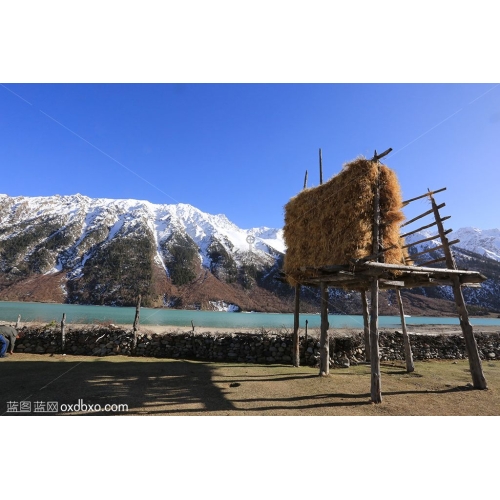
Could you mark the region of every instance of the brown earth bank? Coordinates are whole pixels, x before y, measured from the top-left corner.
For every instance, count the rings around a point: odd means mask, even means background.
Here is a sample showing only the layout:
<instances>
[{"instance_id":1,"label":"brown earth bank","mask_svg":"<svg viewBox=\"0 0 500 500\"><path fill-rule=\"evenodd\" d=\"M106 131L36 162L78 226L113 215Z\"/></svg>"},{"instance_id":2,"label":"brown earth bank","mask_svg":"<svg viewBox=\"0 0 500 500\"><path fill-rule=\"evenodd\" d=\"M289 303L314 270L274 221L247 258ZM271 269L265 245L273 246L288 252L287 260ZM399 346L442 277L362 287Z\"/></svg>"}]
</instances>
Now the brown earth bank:
<instances>
[{"instance_id":1,"label":"brown earth bank","mask_svg":"<svg viewBox=\"0 0 500 500\"><path fill-rule=\"evenodd\" d=\"M0 361L0 415L143 415L176 416L423 416L431 415L498 416L500 412L500 362L486 362L483 367L489 390L471 390L469 369L467 360L416 362L414 373L407 374L401 362L381 362L382 404L370 403L370 366L361 365L330 370L330 376L320 377L316 368L275 365L220 363L117 356L110 358L52 355L16 354ZM47 411L49 402L57 404L57 411ZM22 400L25 412L18 412ZM17 413L7 409L17 407Z\"/></svg>"}]
</instances>

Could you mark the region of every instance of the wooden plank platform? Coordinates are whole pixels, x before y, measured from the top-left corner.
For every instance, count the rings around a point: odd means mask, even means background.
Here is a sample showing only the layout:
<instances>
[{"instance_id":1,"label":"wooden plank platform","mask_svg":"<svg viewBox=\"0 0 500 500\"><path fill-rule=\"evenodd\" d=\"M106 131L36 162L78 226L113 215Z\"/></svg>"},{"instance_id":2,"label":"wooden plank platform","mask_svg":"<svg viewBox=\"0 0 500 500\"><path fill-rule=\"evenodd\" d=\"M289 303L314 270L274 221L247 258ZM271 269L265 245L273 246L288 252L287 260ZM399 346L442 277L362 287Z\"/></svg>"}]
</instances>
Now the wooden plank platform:
<instances>
[{"instance_id":1,"label":"wooden plank platform","mask_svg":"<svg viewBox=\"0 0 500 500\"><path fill-rule=\"evenodd\" d=\"M452 286L454 277L458 277L461 286L476 286L488 279L479 272L453 269L391 264L376 262L361 262L356 264L301 268L290 276L300 285L318 287L322 281L330 287L342 288L352 290L367 290L374 277L379 279L379 285L381 289L400 288L409 288L444 285ZM287 276L282 271L274 277L280 281L286 281Z\"/></svg>"}]
</instances>

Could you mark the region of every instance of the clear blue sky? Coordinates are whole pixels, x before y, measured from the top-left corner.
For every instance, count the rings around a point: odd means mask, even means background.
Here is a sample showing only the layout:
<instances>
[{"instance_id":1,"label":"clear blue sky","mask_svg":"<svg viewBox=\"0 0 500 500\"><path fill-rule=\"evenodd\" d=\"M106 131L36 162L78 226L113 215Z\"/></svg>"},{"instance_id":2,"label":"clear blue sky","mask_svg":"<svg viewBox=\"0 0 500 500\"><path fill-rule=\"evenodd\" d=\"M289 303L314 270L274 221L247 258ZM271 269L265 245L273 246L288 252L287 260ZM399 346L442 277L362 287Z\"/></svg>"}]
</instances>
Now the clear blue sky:
<instances>
[{"instance_id":1,"label":"clear blue sky","mask_svg":"<svg viewBox=\"0 0 500 500\"><path fill-rule=\"evenodd\" d=\"M79 193L92 197L145 199L155 203L189 203L208 213L222 213L239 226L245 228L260 226L281 227L283 223L283 205L302 188L305 169L309 170L309 186L318 184L318 148L323 150L324 179L340 171L342 164L360 155L371 156L375 150L395 149L384 161L397 172L406 199L424 193L427 189L448 188L438 199L447 203L446 214L453 215L448 227L476 226L485 229L500 226L500 169L500 87L493 84L68 84L10 84L0 86L0 162L4 173L0 192L10 195L40 196ZM427 209L423 201L407 213L409 217Z\"/></svg>"}]
</instances>

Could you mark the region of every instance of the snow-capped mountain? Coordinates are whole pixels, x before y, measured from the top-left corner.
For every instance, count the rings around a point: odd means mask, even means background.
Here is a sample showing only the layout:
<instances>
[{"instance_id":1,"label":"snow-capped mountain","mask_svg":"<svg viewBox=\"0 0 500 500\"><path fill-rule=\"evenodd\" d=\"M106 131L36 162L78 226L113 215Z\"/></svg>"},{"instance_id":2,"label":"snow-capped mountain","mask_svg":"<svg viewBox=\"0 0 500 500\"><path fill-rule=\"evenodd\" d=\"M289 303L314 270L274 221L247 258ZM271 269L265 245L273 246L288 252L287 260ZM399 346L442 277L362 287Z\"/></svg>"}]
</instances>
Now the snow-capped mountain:
<instances>
[{"instance_id":1,"label":"snow-capped mountain","mask_svg":"<svg viewBox=\"0 0 500 500\"><path fill-rule=\"evenodd\" d=\"M465 227L451 233L450 237L454 239L460 239L460 243L457 244L457 246L464 249L500 262L500 229L493 229L483 230L471 227Z\"/></svg>"},{"instance_id":2,"label":"snow-capped mountain","mask_svg":"<svg viewBox=\"0 0 500 500\"><path fill-rule=\"evenodd\" d=\"M4 274L4 285L18 283L22 277L58 274L65 274L66 300L78 302L129 303L134 293L145 287L147 296L158 296L152 303L157 304L160 296L171 302L170 293L160 293L166 283L178 287L194 281L206 270L224 285L238 284L246 290L251 288L257 278L272 271L284 250L282 230L264 227L247 229L240 229L224 215L210 215L188 204L153 204L147 201L132 200L94 199L78 194L70 196L30 197L11 197L0 194L0 269ZM207 298L213 302L228 299L228 293ZM127 286L131 293L124 293Z\"/></svg>"},{"instance_id":3,"label":"snow-capped mountain","mask_svg":"<svg viewBox=\"0 0 500 500\"><path fill-rule=\"evenodd\" d=\"M470 227L465 227L450 233L447 237L449 241L457 240L461 240L452 247L455 253L465 250L500 262L500 229L490 229L486 230ZM427 229L406 238L406 243L412 243L437 235L437 229L431 230ZM423 250L441 245L439 237L413 247L415 253L419 252Z\"/></svg>"},{"instance_id":4,"label":"snow-capped mountain","mask_svg":"<svg viewBox=\"0 0 500 500\"><path fill-rule=\"evenodd\" d=\"M67 259L67 251L80 255L85 254L86 249L82 251L81 244L94 232L106 233L105 241L127 234L140 223L149 229L154 237L157 248L157 262L163 261L161 243L169 239L175 231L185 232L200 248L200 258L208 264L207 250L213 238L219 240L226 249L236 255L244 256L250 250L263 258L270 254L284 251L282 230L265 228L240 229L222 214L216 215L207 214L188 204L153 204L147 201L103 199L92 199L78 194L73 196L29 197L11 197L0 195L0 211L1 219L0 228L6 229L22 223L24 231L29 223L36 224L43 220L60 222L59 232L76 225L79 230L78 238L60 247L54 270L61 270ZM256 239L251 248L246 239L251 235ZM17 235L19 231L3 237L8 238ZM86 262L84 256L81 264Z\"/></svg>"}]
</instances>

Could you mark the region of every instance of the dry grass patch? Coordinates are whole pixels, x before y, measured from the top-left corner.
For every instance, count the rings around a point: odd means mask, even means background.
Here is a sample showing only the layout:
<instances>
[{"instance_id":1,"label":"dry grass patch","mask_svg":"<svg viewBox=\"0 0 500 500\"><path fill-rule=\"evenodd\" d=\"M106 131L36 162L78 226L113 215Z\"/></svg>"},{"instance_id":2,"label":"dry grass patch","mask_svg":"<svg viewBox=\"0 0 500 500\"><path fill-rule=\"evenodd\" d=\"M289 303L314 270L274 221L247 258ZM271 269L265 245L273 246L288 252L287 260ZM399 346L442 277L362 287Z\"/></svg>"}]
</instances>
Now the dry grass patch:
<instances>
[{"instance_id":1,"label":"dry grass patch","mask_svg":"<svg viewBox=\"0 0 500 500\"><path fill-rule=\"evenodd\" d=\"M406 374L403 364L381 363L383 403L375 406L369 402L370 368L366 365L332 370L329 377L317 377L317 369L279 365L230 364L148 358L133 358L121 356L102 358L71 356L18 354L0 362L0 414L6 412L6 401L57 401L61 404L75 404L80 399L89 404L128 404L129 412L119 414L152 415L342 415L346 416L417 415L500 415L500 362L484 362L483 367L490 390L484 391L471 390L467 385L471 380L467 361L440 361L416 362L416 373Z\"/></svg>"}]
</instances>

